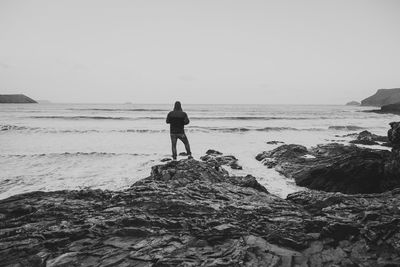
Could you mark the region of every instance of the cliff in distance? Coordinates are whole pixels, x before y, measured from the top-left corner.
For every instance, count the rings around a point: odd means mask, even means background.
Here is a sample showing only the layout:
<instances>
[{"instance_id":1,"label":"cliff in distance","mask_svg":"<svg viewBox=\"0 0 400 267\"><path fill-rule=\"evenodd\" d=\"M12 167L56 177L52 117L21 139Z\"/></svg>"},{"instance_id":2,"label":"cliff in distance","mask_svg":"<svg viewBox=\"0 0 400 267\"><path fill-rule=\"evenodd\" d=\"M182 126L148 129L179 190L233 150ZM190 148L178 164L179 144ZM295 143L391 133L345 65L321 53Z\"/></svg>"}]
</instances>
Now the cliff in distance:
<instances>
[{"instance_id":1,"label":"cliff in distance","mask_svg":"<svg viewBox=\"0 0 400 267\"><path fill-rule=\"evenodd\" d=\"M23 94L7 94L5 95L0 95L0 103L37 103L36 101L28 97Z\"/></svg>"},{"instance_id":2,"label":"cliff in distance","mask_svg":"<svg viewBox=\"0 0 400 267\"><path fill-rule=\"evenodd\" d=\"M375 106L380 107L386 105L398 103L400 103L400 88L396 88L392 89L380 89L373 95L361 101L361 105L364 106Z\"/></svg>"}]
</instances>

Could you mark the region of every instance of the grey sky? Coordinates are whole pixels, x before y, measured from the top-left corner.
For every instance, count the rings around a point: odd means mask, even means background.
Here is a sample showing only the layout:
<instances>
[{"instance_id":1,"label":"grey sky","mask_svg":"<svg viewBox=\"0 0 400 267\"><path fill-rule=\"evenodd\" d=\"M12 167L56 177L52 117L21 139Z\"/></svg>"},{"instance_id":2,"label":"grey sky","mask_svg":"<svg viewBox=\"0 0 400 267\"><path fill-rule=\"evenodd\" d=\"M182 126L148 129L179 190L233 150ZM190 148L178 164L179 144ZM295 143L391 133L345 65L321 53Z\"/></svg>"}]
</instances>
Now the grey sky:
<instances>
[{"instance_id":1,"label":"grey sky","mask_svg":"<svg viewBox=\"0 0 400 267\"><path fill-rule=\"evenodd\" d=\"M200 0L196 1L184 0L137 1L131 0L52 0L44 1L0 0L0 93L24 93L36 99L46 99L58 102L105 102L170 103L177 99L187 103L283 103L290 104L325 103L340 104L352 100L360 100L375 92L379 88L400 87L400 0L358 0L306 1Z\"/></svg>"}]
</instances>

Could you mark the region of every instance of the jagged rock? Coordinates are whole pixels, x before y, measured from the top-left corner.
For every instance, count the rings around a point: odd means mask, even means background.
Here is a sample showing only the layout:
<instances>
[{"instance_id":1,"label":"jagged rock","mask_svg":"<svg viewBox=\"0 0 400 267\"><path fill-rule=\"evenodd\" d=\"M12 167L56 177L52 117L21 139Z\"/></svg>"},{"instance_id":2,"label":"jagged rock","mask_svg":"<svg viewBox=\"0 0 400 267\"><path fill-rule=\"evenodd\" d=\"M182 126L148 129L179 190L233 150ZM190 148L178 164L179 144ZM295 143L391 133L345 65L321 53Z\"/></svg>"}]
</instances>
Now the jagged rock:
<instances>
[{"instance_id":1,"label":"jagged rock","mask_svg":"<svg viewBox=\"0 0 400 267\"><path fill-rule=\"evenodd\" d=\"M390 159L386 162L385 167L385 172L386 176L394 177L394 179L392 179L392 184L396 184L396 182L400 180L400 122L391 122L390 124L391 128L388 132L388 136L389 142L390 143L392 147L392 151Z\"/></svg>"},{"instance_id":2,"label":"jagged rock","mask_svg":"<svg viewBox=\"0 0 400 267\"><path fill-rule=\"evenodd\" d=\"M235 156L229 155L224 155L220 152L212 149L210 149L206 151L206 155L199 158L202 160L211 164L218 165L225 165L229 166L233 169L241 170L242 166L238 164L238 160Z\"/></svg>"},{"instance_id":3,"label":"jagged rock","mask_svg":"<svg viewBox=\"0 0 400 267\"><path fill-rule=\"evenodd\" d=\"M251 175L247 175L244 177L238 176L234 176L234 178L233 180L231 176L231 182L236 185L243 187L247 187L255 189L262 192L268 193L267 189L265 187L258 183L257 179L253 176Z\"/></svg>"},{"instance_id":4,"label":"jagged rock","mask_svg":"<svg viewBox=\"0 0 400 267\"><path fill-rule=\"evenodd\" d=\"M400 190L371 195L345 195L338 193L300 192L288 196L288 201L269 194L252 176L231 177L221 168L216 169L215 165L194 160L181 160L153 167L150 176L133 184L130 188L122 191L83 190L77 191L36 192L14 196L0 201L0 266L202 266L329 266L338 265L383 266L400 264Z\"/></svg>"},{"instance_id":5,"label":"jagged rock","mask_svg":"<svg viewBox=\"0 0 400 267\"><path fill-rule=\"evenodd\" d=\"M210 155L217 156L222 155L224 154L220 152L212 149L210 149L206 151L206 155Z\"/></svg>"},{"instance_id":6,"label":"jagged rock","mask_svg":"<svg viewBox=\"0 0 400 267\"><path fill-rule=\"evenodd\" d=\"M340 193L326 193L322 194L316 191L298 192L289 195L287 199L302 206L314 216L314 220L309 222L311 227L321 233L321 237L331 241L327 243L316 242L303 252L309 257L309 262L318 266L324 266L323 261L329 255L330 261L340 265L351 266L356 263L360 266L373 266L375 263L378 266L395 266L399 265L399 256L391 257L385 259L377 255L372 257L366 256L367 250L379 247L389 255L397 254L400 250L399 244L397 240L400 236L398 229L400 226L400 221L398 217L400 212L395 203L400 195L400 189L399 189L380 194L346 195ZM349 260L345 255L350 254L358 259ZM330 243L333 247L327 250L325 246Z\"/></svg>"},{"instance_id":7,"label":"jagged rock","mask_svg":"<svg viewBox=\"0 0 400 267\"><path fill-rule=\"evenodd\" d=\"M272 168L275 167L280 168L278 165L279 162L297 160L301 160L302 157L308 153L307 148L303 146L299 145L291 144L287 144L289 145L282 145L277 148L276 148L271 151L265 151L257 155L256 158L258 161L262 161L264 165L268 167L268 168ZM285 166L288 167L290 166Z\"/></svg>"},{"instance_id":8,"label":"jagged rock","mask_svg":"<svg viewBox=\"0 0 400 267\"><path fill-rule=\"evenodd\" d=\"M400 170L390 173L385 166L390 160L391 156L390 151L361 148L353 145L347 146L335 143L330 144L319 145L308 150L305 146L295 145L283 145L271 151L263 152L257 155L256 159L263 162L269 167L273 167L284 176L295 179L297 185L319 190L348 193L374 193L387 191L400 186L400 179L397 178Z\"/></svg>"},{"instance_id":9,"label":"jagged rock","mask_svg":"<svg viewBox=\"0 0 400 267\"><path fill-rule=\"evenodd\" d=\"M289 145L283 145L271 151L265 151L261 153L256 156L256 159L260 161L264 159L265 158L286 159L298 158L299 156L303 156L308 153L308 151L306 147L301 145L291 144L287 144Z\"/></svg>"},{"instance_id":10,"label":"jagged rock","mask_svg":"<svg viewBox=\"0 0 400 267\"><path fill-rule=\"evenodd\" d=\"M361 132L357 135L355 140L350 141L350 143L356 144L369 145L378 145L383 143L388 142L388 138L385 136L380 136L373 134L370 132L366 130Z\"/></svg>"},{"instance_id":11,"label":"jagged rock","mask_svg":"<svg viewBox=\"0 0 400 267\"><path fill-rule=\"evenodd\" d=\"M391 144L395 146L399 146L400 144L400 122L392 122L389 124L391 127L392 128L388 130L388 138Z\"/></svg>"}]
</instances>

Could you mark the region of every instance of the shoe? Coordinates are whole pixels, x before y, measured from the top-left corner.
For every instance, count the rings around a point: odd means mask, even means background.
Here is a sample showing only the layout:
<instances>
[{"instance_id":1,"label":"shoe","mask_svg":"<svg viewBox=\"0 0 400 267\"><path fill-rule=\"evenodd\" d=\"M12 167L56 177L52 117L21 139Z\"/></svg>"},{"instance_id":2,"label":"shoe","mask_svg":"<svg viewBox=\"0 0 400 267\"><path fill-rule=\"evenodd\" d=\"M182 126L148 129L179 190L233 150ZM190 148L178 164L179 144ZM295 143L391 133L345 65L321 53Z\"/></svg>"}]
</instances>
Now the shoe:
<instances>
[{"instance_id":1,"label":"shoe","mask_svg":"<svg viewBox=\"0 0 400 267\"><path fill-rule=\"evenodd\" d=\"M192 155L190 155L189 154L188 159L193 159Z\"/></svg>"}]
</instances>

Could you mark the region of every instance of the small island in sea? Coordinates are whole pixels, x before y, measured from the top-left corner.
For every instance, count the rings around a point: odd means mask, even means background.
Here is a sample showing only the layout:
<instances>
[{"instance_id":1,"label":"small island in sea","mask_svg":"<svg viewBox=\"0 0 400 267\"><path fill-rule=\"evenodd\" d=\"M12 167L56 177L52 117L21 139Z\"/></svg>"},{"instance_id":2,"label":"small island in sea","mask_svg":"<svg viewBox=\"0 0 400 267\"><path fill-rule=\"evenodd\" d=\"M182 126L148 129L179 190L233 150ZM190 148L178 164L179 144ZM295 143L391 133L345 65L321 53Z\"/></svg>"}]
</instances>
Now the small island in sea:
<instances>
[{"instance_id":1,"label":"small island in sea","mask_svg":"<svg viewBox=\"0 0 400 267\"><path fill-rule=\"evenodd\" d=\"M348 106L359 106L362 104L360 102L356 101L351 101L345 104Z\"/></svg>"}]
</instances>

